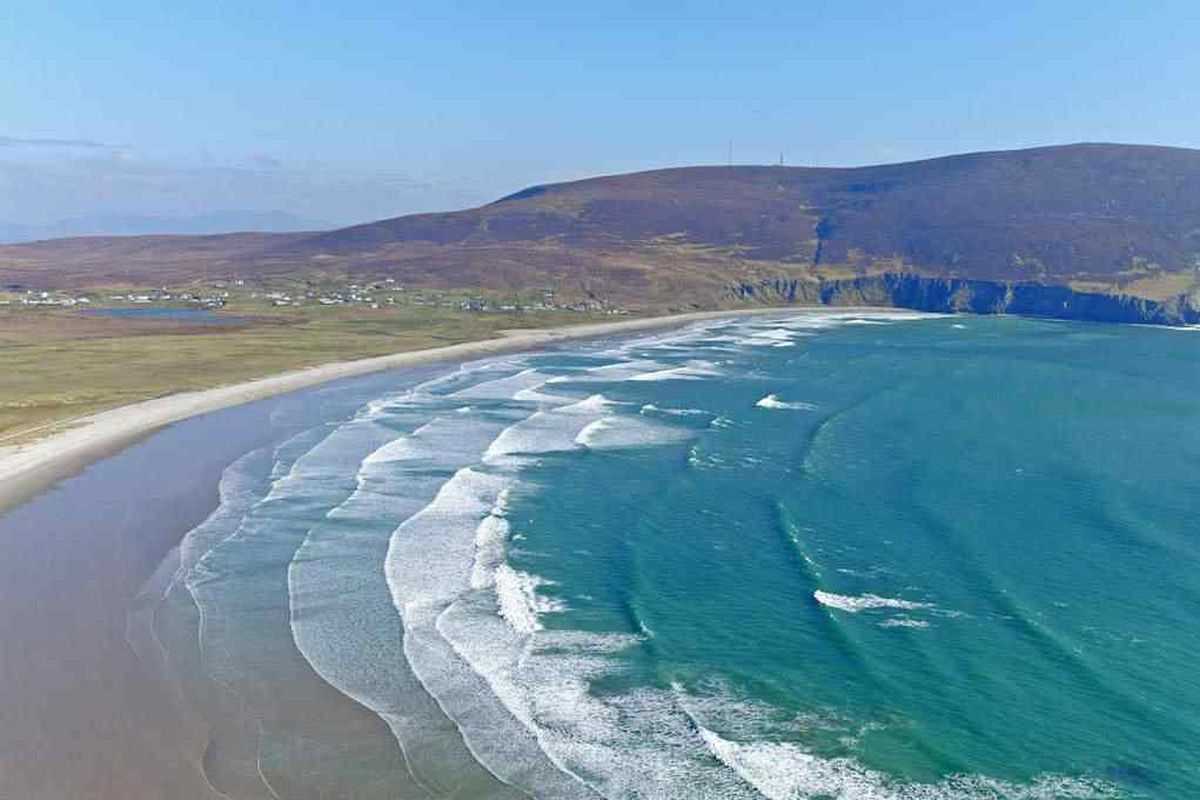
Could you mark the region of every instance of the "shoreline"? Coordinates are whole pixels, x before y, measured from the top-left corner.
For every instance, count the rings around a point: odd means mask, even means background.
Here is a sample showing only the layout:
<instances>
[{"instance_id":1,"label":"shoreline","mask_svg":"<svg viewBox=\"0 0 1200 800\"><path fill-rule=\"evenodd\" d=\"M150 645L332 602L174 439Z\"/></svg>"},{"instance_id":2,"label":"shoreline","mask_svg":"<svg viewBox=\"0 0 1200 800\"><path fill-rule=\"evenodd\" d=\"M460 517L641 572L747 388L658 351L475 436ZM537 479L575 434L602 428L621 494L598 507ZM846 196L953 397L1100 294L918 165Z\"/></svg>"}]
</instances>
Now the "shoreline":
<instances>
[{"instance_id":1,"label":"shoreline","mask_svg":"<svg viewBox=\"0 0 1200 800\"><path fill-rule=\"evenodd\" d=\"M587 323L550 328L505 330L500 337L349 361L334 362L215 388L178 393L121 406L67 422L70 428L23 445L0 446L0 516L94 463L169 425L208 413L338 380L389 370L531 350L561 342L674 327L700 321L730 317L790 313L862 313L892 310L874 307L774 306L745 309L706 311L596 323Z\"/></svg>"}]
</instances>

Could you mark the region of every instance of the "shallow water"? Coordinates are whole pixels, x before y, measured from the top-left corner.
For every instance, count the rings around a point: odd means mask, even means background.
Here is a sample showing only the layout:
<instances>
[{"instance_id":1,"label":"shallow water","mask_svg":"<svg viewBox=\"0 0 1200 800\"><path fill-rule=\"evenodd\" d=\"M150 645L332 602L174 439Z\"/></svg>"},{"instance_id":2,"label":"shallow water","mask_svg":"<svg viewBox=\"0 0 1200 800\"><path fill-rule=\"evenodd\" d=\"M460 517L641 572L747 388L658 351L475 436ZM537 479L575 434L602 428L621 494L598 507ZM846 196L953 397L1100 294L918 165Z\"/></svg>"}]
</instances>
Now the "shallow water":
<instances>
[{"instance_id":1,"label":"shallow water","mask_svg":"<svg viewBox=\"0 0 1200 800\"><path fill-rule=\"evenodd\" d=\"M212 784L231 797L603 797L934 798L1183 797L1199 793L1200 684L1192 664L1200 645L1200 544L1191 524L1194 467L1200 463L1200 390L1192 336L1172 331L985 318L826 314L712 322L664 335L477 362L390 392L378 380L281 441L248 454L225 471L221 507L190 534L147 589L136 625L150 628L184 697L204 710L214 733L204 766ZM310 713L325 692L351 698L383 725Z\"/></svg>"},{"instance_id":2,"label":"shallow water","mask_svg":"<svg viewBox=\"0 0 1200 800\"><path fill-rule=\"evenodd\" d=\"M227 325L245 322L247 318L224 314L219 314L207 309L193 308L142 306L144 307L103 307L91 309L85 309L82 313L89 316L95 316L142 320L173 322L184 322L211 325Z\"/></svg>"}]
</instances>

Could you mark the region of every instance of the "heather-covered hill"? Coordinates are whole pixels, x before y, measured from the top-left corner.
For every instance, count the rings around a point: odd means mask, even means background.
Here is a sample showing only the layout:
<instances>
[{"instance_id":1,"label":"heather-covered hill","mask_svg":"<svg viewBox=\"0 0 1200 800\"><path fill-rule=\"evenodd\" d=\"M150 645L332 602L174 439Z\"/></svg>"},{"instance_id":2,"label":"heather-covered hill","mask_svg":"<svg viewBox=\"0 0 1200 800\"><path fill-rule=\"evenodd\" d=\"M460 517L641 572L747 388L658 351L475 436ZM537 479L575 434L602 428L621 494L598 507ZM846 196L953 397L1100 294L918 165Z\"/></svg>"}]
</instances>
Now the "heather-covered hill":
<instances>
[{"instance_id":1,"label":"heather-covered hill","mask_svg":"<svg viewBox=\"0 0 1200 800\"><path fill-rule=\"evenodd\" d=\"M1084 144L964 155L908 163L845 169L743 166L670 169L532 187L482 207L458 212L412 215L314 234L251 234L216 237L143 237L53 241L0 248L0 278L6 283L162 283L215 274L268 278L301 277L331 273L395 278L411 285L508 289L549 287L627 305L712 305L730 297L730 287L799 281L803 284L884 274L1073 287L1078 290L1164 299L1191 293L1200 261L1200 150L1145 146Z\"/></svg>"}]
</instances>

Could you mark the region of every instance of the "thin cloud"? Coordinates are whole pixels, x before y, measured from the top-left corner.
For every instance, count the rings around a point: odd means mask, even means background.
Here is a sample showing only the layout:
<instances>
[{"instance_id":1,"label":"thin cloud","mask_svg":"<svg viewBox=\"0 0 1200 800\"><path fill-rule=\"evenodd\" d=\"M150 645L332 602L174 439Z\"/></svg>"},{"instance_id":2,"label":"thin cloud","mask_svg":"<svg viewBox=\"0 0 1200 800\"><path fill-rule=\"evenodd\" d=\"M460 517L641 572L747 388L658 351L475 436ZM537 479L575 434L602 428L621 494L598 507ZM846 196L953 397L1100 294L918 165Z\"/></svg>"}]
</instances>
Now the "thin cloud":
<instances>
[{"instance_id":1,"label":"thin cloud","mask_svg":"<svg viewBox=\"0 0 1200 800\"><path fill-rule=\"evenodd\" d=\"M0 147L69 148L103 150L111 150L122 149L121 146L90 140L82 139L37 138L0 136Z\"/></svg>"},{"instance_id":2,"label":"thin cloud","mask_svg":"<svg viewBox=\"0 0 1200 800\"><path fill-rule=\"evenodd\" d=\"M332 225L352 224L410 213L452 209L479 203L476 195L489 193L469 190L470 182L413 175L400 170L315 163L254 168L245 162L219 165L150 160L117 151L90 149L69 158L60 158L58 151L46 150L47 158L35 158L30 154L17 158L0 157L0 221L25 225L46 225L69 219L123 216L189 218L231 209L258 211L281 210L305 219L327 221Z\"/></svg>"}]
</instances>

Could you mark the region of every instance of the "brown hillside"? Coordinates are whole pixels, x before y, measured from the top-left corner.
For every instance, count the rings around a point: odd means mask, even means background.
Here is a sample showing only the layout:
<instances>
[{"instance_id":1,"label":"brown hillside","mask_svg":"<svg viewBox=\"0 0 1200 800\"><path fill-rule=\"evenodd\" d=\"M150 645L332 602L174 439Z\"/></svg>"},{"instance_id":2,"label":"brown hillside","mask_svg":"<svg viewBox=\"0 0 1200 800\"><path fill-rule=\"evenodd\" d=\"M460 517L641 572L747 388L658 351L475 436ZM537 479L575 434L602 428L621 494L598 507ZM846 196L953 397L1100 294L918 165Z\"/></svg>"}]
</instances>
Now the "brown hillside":
<instances>
[{"instance_id":1,"label":"brown hillside","mask_svg":"<svg viewBox=\"0 0 1200 800\"><path fill-rule=\"evenodd\" d=\"M1200 151L1161 147L1085 144L1027 150L969 154L902 164L842 169L775 167L693 167L614 176L530 188L483 207L457 212L406 216L322 233L69 239L0 248L0 281L28 285L170 284L207 275L276 278L337 274L393 277L408 284L445 287L532 288L545 286L599 296L624 304L713 303L734 282L780 278L801 279L904 272L932 276L1079 286L1160 297L1190 290L1200 258Z\"/></svg>"}]
</instances>

